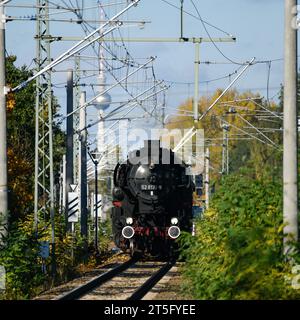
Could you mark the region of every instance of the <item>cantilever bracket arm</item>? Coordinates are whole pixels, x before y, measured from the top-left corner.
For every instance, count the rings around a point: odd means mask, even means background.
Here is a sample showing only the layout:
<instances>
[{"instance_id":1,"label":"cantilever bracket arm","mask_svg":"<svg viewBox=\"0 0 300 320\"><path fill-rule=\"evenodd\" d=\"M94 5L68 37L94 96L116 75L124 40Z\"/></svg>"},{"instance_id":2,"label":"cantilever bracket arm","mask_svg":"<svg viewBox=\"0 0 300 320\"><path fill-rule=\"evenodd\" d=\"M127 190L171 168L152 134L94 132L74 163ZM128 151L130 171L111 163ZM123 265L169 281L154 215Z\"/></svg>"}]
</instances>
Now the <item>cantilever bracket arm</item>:
<instances>
[{"instance_id":1,"label":"cantilever bracket arm","mask_svg":"<svg viewBox=\"0 0 300 320\"><path fill-rule=\"evenodd\" d=\"M203 119L210 111L220 100L228 91L237 81L245 72L251 65L253 65L255 58L252 58L250 62L245 65L245 67L243 69L236 77L226 88L222 93L210 106L199 118L199 121Z\"/></svg>"},{"instance_id":2,"label":"cantilever bracket arm","mask_svg":"<svg viewBox=\"0 0 300 320\"><path fill-rule=\"evenodd\" d=\"M11 1L12 0L5 0L0 2L0 6L3 6Z\"/></svg>"}]
</instances>

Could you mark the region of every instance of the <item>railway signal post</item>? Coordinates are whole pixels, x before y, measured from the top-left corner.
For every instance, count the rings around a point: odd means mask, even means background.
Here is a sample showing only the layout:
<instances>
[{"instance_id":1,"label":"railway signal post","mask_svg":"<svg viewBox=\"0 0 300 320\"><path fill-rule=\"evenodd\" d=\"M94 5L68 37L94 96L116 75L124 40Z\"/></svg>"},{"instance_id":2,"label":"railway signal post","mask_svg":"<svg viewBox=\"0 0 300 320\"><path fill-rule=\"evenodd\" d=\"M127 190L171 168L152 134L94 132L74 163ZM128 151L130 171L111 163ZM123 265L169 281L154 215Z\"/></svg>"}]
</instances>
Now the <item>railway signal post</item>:
<instances>
[{"instance_id":1,"label":"railway signal post","mask_svg":"<svg viewBox=\"0 0 300 320\"><path fill-rule=\"evenodd\" d=\"M94 165L95 169L95 240L94 238L95 244L95 248L96 256L99 252L98 241L98 166L99 162L95 155L95 158L88 150L88 153ZM94 210L94 208L91 209Z\"/></svg>"}]
</instances>

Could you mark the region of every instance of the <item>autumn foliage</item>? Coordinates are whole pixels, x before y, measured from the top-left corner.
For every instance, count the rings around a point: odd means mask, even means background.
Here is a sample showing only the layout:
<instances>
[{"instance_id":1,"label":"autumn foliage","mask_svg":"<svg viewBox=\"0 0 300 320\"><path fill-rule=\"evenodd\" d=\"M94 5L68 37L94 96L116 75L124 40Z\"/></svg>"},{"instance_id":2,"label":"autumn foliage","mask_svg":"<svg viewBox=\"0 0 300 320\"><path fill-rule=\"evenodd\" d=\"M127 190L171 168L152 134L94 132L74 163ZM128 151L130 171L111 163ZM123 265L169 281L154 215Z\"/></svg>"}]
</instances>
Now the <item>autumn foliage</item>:
<instances>
[{"instance_id":1,"label":"autumn foliage","mask_svg":"<svg viewBox=\"0 0 300 320\"><path fill-rule=\"evenodd\" d=\"M261 176L262 163L269 165L276 170L279 168L280 156L277 149L267 140L254 129L251 125L260 128L266 127L272 129L278 129L282 126L279 120L274 119L270 121L256 116L264 114L266 108L274 112L279 112L280 108L275 102L268 102L259 95L251 92L246 92L240 93L234 89L227 92L211 110L204 119L195 124L193 117L193 100L189 99L178 107L177 114L169 119L167 126L168 129L187 129L194 126L200 129L204 129L206 143L210 148L210 164L213 169L211 173L212 180L218 180L220 177L222 158L222 148L223 140L222 125L226 123L230 126L229 134L230 138L229 142L230 156L230 170L234 171L250 162L255 166L257 177ZM201 97L198 103L199 116L205 112L221 94L223 91L220 89L210 96L205 96ZM277 130L265 134L277 144L280 143L281 136ZM263 144L260 140L268 142Z\"/></svg>"}]
</instances>

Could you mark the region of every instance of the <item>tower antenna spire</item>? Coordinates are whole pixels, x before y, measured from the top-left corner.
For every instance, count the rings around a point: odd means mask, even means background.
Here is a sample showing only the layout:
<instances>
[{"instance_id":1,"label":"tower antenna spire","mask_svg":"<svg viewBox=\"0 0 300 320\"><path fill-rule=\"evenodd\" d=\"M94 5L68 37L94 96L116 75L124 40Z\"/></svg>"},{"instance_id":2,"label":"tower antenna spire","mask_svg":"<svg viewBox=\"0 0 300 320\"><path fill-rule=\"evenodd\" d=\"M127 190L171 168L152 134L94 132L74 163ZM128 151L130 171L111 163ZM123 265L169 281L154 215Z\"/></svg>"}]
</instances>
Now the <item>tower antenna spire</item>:
<instances>
[{"instance_id":1,"label":"tower antenna spire","mask_svg":"<svg viewBox=\"0 0 300 320\"><path fill-rule=\"evenodd\" d=\"M104 112L110 105L111 101L111 97L108 93L104 93L106 88L106 84L105 61L105 57L103 45L103 41L99 41L99 63L98 90L97 95L103 93L97 98L95 106L99 112L99 120L101 120L104 116ZM99 121L98 127L97 134L97 150L100 155L104 153L105 149L105 143L104 138L105 132L104 121ZM99 0L100 27L104 23L105 17L105 13L102 5L100 1ZM102 32L102 28L100 34L100 36Z\"/></svg>"}]
</instances>

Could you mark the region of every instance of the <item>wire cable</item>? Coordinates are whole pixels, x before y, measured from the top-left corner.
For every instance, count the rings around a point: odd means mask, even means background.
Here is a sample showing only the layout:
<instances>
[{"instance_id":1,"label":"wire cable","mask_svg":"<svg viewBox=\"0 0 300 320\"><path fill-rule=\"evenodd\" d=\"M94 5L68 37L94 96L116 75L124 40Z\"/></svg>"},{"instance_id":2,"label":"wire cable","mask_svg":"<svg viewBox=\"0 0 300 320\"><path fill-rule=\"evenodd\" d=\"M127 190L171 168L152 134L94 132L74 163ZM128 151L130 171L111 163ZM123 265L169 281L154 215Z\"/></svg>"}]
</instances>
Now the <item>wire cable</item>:
<instances>
[{"instance_id":1,"label":"wire cable","mask_svg":"<svg viewBox=\"0 0 300 320\"><path fill-rule=\"evenodd\" d=\"M203 22L204 23L209 26L227 35L228 36L232 37L232 35L226 31L225 31L218 27L206 21L202 20ZM166 0L160 0L168 5L175 8L181 11L181 8L173 4ZM202 19L189 12L185 10L183 10L184 13L198 20L200 20Z\"/></svg>"},{"instance_id":2,"label":"wire cable","mask_svg":"<svg viewBox=\"0 0 300 320\"><path fill-rule=\"evenodd\" d=\"M201 21L202 24L204 29L212 43L219 53L227 60L234 64L239 65L243 65L248 64L247 62L243 63L240 63L233 60L224 54L220 48L217 45L212 38L200 13L198 9L193 0L190 0L193 6L196 11L200 21Z\"/></svg>"}]
</instances>

